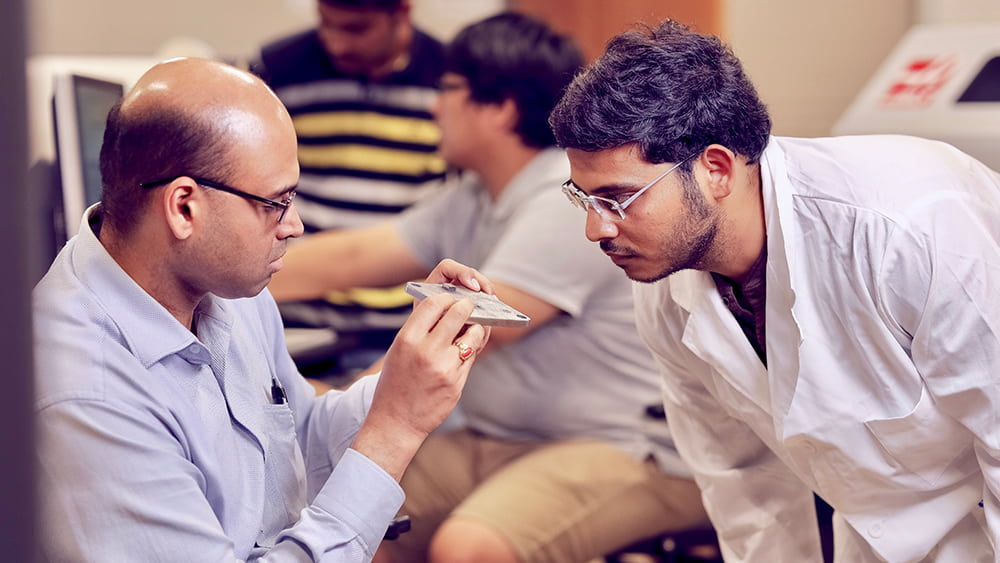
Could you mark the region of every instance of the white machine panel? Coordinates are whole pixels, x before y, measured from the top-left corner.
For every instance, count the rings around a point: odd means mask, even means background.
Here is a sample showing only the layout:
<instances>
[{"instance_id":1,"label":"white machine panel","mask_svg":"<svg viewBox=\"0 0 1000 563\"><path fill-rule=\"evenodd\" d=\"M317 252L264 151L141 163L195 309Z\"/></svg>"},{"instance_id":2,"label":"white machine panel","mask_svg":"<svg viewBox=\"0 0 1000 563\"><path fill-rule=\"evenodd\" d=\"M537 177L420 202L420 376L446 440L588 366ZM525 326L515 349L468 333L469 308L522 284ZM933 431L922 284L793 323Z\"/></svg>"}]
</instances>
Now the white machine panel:
<instances>
[{"instance_id":1,"label":"white machine panel","mask_svg":"<svg viewBox=\"0 0 1000 563\"><path fill-rule=\"evenodd\" d=\"M978 158L995 169L1000 170L1000 23L984 24L918 25L908 32L833 128L834 135L886 133L908 134L945 141Z\"/></svg>"}]
</instances>

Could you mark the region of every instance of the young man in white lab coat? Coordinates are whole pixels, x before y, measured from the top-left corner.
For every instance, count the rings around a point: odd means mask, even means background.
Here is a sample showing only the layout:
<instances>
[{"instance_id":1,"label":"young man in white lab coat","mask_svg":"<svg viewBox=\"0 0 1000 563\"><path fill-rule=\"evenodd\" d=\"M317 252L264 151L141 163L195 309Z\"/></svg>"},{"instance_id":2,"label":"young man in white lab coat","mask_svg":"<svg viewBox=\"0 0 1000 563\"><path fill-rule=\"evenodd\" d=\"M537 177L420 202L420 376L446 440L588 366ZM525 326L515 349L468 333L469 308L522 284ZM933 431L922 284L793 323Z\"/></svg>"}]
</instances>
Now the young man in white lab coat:
<instances>
[{"instance_id":1,"label":"young man in white lab coat","mask_svg":"<svg viewBox=\"0 0 1000 563\"><path fill-rule=\"evenodd\" d=\"M995 561L1000 529L1000 177L984 165L944 143L899 136L797 139L770 136L770 118L734 54L718 40L667 21L658 28L627 32L610 42L606 53L574 82L550 119L559 142L568 149L572 174L563 191L589 214L585 233L637 284L636 307L640 331L665 373L665 406L678 448L693 468L728 562L821 562L812 492L834 506L835 557L838 562Z\"/></svg>"}]
</instances>

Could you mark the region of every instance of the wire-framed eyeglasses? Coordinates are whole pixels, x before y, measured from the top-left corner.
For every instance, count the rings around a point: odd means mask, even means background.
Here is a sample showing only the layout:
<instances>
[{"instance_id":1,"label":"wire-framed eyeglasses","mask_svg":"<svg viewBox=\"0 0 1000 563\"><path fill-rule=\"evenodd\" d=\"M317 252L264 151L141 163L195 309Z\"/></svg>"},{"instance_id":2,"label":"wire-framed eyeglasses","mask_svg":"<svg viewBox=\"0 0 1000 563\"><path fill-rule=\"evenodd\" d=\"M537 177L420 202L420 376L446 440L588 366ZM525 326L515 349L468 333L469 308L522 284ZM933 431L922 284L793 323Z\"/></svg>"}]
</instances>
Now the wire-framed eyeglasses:
<instances>
[{"instance_id":1,"label":"wire-framed eyeglasses","mask_svg":"<svg viewBox=\"0 0 1000 563\"><path fill-rule=\"evenodd\" d=\"M269 199L237 189L222 183L198 177L189 176L193 181L199 185L225 192L250 200L265 204L273 208L278 211L277 223L280 224L291 206L296 195L294 190L288 193L288 197L281 201L277 201ZM186 175L181 174L173 177L146 183L142 183L139 187L143 189L154 188L171 182L178 178Z\"/></svg>"},{"instance_id":2,"label":"wire-framed eyeglasses","mask_svg":"<svg viewBox=\"0 0 1000 563\"><path fill-rule=\"evenodd\" d=\"M601 217L615 221L620 221L626 219L625 209L630 205L640 196L676 169L682 164L699 153L694 153L681 160L623 201L592 195L587 195L569 179L562 186L562 191L574 205L584 210L593 207Z\"/></svg>"}]
</instances>

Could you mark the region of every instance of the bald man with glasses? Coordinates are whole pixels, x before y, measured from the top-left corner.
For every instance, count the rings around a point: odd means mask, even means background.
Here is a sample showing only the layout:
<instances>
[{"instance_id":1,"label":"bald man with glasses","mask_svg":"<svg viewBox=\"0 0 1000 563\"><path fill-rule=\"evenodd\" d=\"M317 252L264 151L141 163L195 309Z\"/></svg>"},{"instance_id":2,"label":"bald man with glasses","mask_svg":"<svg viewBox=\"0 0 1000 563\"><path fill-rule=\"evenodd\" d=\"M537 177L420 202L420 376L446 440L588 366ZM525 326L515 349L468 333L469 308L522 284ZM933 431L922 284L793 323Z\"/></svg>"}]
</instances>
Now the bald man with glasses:
<instances>
[{"instance_id":1,"label":"bald man with glasses","mask_svg":"<svg viewBox=\"0 0 1000 563\"><path fill-rule=\"evenodd\" d=\"M473 304L440 295L420 302L390 348L381 374L319 397L297 371L286 349L280 315L265 285L281 267L287 241L302 234L303 227L293 203L299 173L294 129L283 105L260 79L226 65L200 59L177 59L154 66L110 113L101 156L103 201L86 212L77 235L68 242L34 292L37 381L36 402L43 559L54 561L369 561L404 499L398 480L422 441L451 411L488 333L481 326L466 324ZM445 260L430 279L493 292L490 282L470 268Z\"/></svg>"}]
</instances>

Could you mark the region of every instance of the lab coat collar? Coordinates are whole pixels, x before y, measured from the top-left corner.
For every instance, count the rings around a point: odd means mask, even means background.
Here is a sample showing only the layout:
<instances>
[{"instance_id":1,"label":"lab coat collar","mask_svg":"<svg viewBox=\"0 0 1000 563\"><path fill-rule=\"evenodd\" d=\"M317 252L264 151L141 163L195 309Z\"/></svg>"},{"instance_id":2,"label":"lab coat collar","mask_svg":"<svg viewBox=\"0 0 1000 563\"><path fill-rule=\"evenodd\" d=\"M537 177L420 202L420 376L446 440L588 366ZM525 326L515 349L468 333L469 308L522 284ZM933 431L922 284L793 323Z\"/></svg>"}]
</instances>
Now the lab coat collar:
<instances>
[{"instance_id":1,"label":"lab coat collar","mask_svg":"<svg viewBox=\"0 0 1000 563\"><path fill-rule=\"evenodd\" d=\"M792 187L788 177L783 152L773 137L761 160L762 193L764 201L768 256L765 272L767 288L766 299L767 353L769 368L763 366L732 314L724 304L709 272L679 271L668 278L671 299L689 314L682 339L684 345L709 365L731 385L775 419L776 437L784 438L783 420L793 400L799 371L798 350L801 340L801 332L795 316L795 272L789 261L795 251L793 236L786 238L785 233L792 228Z\"/></svg>"},{"instance_id":2,"label":"lab coat collar","mask_svg":"<svg viewBox=\"0 0 1000 563\"><path fill-rule=\"evenodd\" d=\"M763 410L770 412L770 399L767 380L767 371L749 342L743 334L734 316L725 305L710 274L706 272L689 270L673 274L667 281L670 285L670 294L678 305L690 313L681 340L682 344L708 364L730 384Z\"/></svg>"},{"instance_id":3,"label":"lab coat collar","mask_svg":"<svg viewBox=\"0 0 1000 563\"><path fill-rule=\"evenodd\" d=\"M793 187L789 179L785 155L776 139L772 137L761 158L760 164L761 186L764 207L768 254L766 269L766 313L767 341L766 346L771 384L771 399L778 437L786 438L783 422L794 397L799 374L799 351L802 341L801 329L796 316L796 300L797 274L793 262L796 252L795 226L792 202Z\"/></svg>"}]
</instances>

